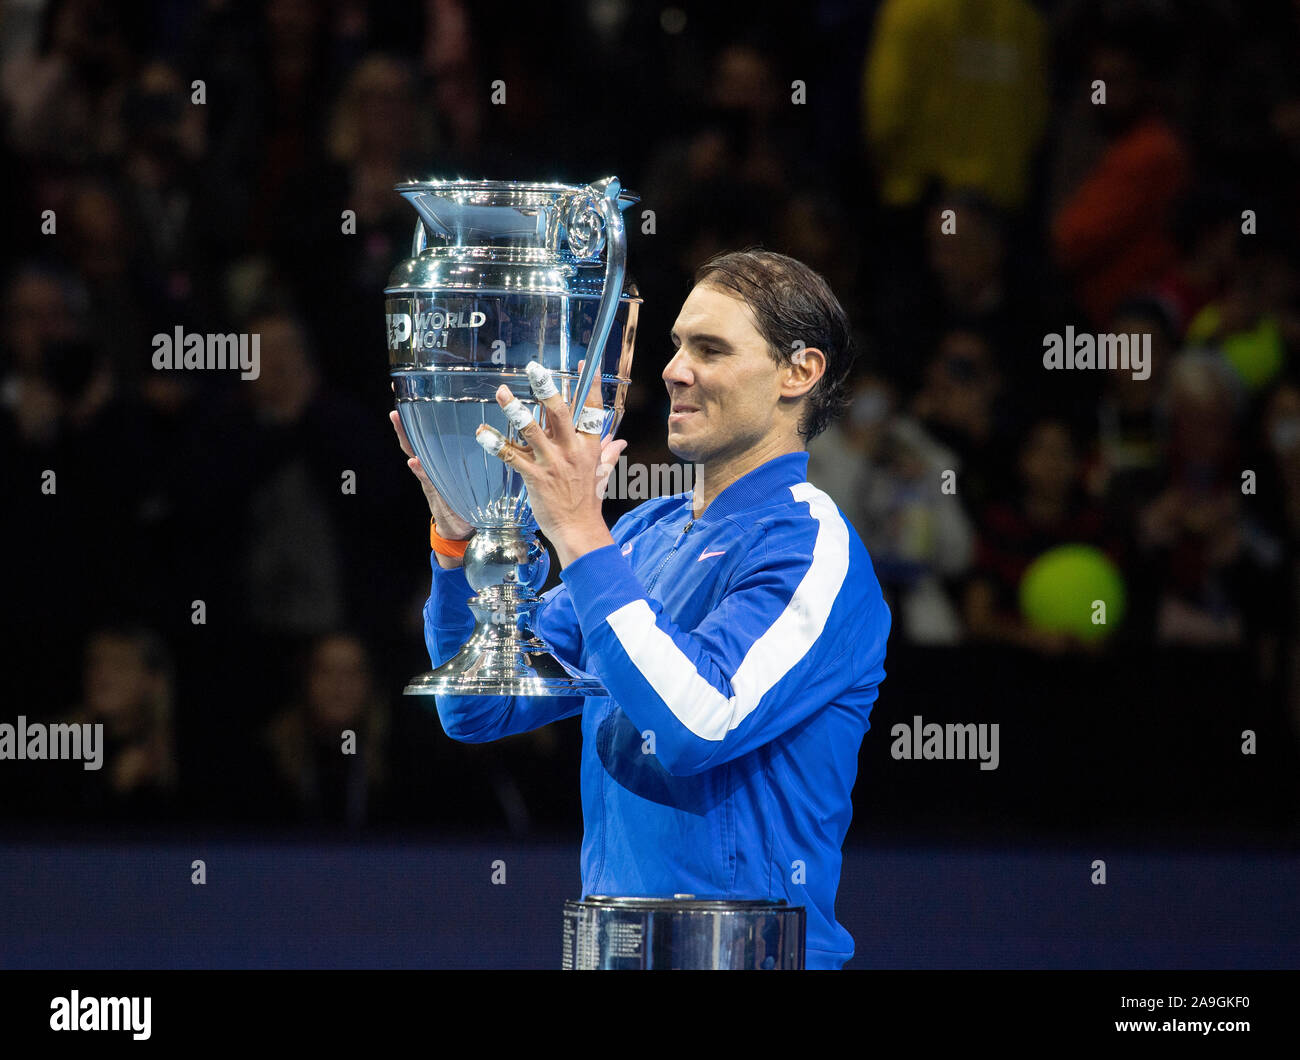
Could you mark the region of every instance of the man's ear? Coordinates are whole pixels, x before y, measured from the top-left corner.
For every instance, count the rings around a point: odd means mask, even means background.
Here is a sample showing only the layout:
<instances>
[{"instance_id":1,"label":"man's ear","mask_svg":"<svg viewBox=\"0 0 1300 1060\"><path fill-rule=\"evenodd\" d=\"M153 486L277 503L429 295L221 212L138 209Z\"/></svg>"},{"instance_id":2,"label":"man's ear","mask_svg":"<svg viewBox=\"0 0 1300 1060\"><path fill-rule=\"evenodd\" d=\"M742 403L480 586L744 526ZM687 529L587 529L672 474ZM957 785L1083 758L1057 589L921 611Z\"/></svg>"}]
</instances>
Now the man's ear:
<instances>
[{"instance_id":1,"label":"man's ear","mask_svg":"<svg viewBox=\"0 0 1300 1060\"><path fill-rule=\"evenodd\" d=\"M819 348L800 346L791 354L791 361L786 367L782 388L782 397L800 397L811 391L826 370L826 356Z\"/></svg>"}]
</instances>

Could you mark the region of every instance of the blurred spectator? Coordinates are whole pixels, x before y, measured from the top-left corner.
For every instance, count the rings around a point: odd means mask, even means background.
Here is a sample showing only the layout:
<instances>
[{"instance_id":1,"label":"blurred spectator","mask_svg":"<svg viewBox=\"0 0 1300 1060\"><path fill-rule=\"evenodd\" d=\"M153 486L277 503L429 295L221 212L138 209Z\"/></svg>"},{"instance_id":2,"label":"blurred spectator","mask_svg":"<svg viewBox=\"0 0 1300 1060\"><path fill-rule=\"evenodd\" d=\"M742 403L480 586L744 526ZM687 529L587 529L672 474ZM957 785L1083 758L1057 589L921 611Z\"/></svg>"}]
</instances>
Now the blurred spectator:
<instances>
[{"instance_id":1,"label":"blurred spectator","mask_svg":"<svg viewBox=\"0 0 1300 1060\"><path fill-rule=\"evenodd\" d=\"M854 289L861 260L861 248L856 240L844 239L844 233L850 229L850 221L834 200L828 197L804 192L792 195L776 217L773 249L801 261L824 278L832 290L847 300Z\"/></svg>"},{"instance_id":2,"label":"blurred spectator","mask_svg":"<svg viewBox=\"0 0 1300 1060\"><path fill-rule=\"evenodd\" d=\"M275 211L271 249L276 271L296 305L312 307L306 323L322 356L320 368L329 382L352 393L382 397L387 390L383 372L375 371L373 359L358 356L356 350L371 348L382 358L381 319L373 302L395 264L409 254L416 215L403 198L394 192L394 185L421 175L431 156L432 130L409 63L393 56L374 54L365 57L347 79L330 117L327 159L310 161L286 184L285 195ZM323 268L333 279L329 297L322 298L319 277Z\"/></svg>"},{"instance_id":3,"label":"blurred spectator","mask_svg":"<svg viewBox=\"0 0 1300 1060\"><path fill-rule=\"evenodd\" d=\"M1176 253L1171 234L1172 209L1188 178L1190 159L1181 139L1160 113L1153 83L1160 73L1158 40L1143 36L1150 28L1146 19L1116 20L1102 26L1091 49L1085 88L1089 96L1104 89L1106 102L1093 105L1089 114L1104 135L1103 151L1052 217L1052 242L1058 262L1072 277L1077 300L1097 326L1108 319L1119 302L1158 280L1174 263Z\"/></svg>"},{"instance_id":4,"label":"blurred spectator","mask_svg":"<svg viewBox=\"0 0 1300 1060\"><path fill-rule=\"evenodd\" d=\"M1243 207L1269 201L1280 205L1280 226L1293 230L1299 220L1297 191L1300 187L1300 72L1294 58L1300 54L1300 8L1289 0L1269 0L1255 5L1208 4L1179 7L1188 67L1179 90L1186 100L1205 164L1242 189Z\"/></svg>"},{"instance_id":5,"label":"blurred spectator","mask_svg":"<svg viewBox=\"0 0 1300 1060\"><path fill-rule=\"evenodd\" d=\"M144 279L149 270L142 267L136 232L129 222L118 193L105 182L92 180L81 183L69 197L66 237L59 243L67 258L85 284L90 298L89 311L95 334L109 360L115 381L134 387L149 364L151 336L159 330L169 330L182 321L163 318L159 328L158 305L154 300L156 292Z\"/></svg>"},{"instance_id":6,"label":"blurred spectator","mask_svg":"<svg viewBox=\"0 0 1300 1060\"><path fill-rule=\"evenodd\" d=\"M921 296L903 318L904 329L925 337L928 349L946 330L965 329L978 332L990 343L997 366L1012 388L1041 380L1042 309L1039 297L1039 278L1023 267L1014 266L1010 259L1025 252L1013 243L1009 218L980 193L959 189L939 194L926 209L925 231L928 277L916 289Z\"/></svg>"},{"instance_id":7,"label":"blurred spectator","mask_svg":"<svg viewBox=\"0 0 1300 1060\"><path fill-rule=\"evenodd\" d=\"M207 106L191 104L189 86L172 65L157 60L143 67L125 102L127 138L120 174L120 199L130 227L137 234L135 247L140 285L149 291L151 316L160 323L169 319L206 332L204 322L213 311L219 273L214 258L203 252L216 231L229 222L225 217L216 215L207 199L202 163L207 153Z\"/></svg>"},{"instance_id":8,"label":"blurred spectator","mask_svg":"<svg viewBox=\"0 0 1300 1060\"><path fill-rule=\"evenodd\" d=\"M798 142L791 139L791 130L780 121L782 90L776 81L772 58L760 47L746 42L721 47L708 68L713 75L704 92L704 100L687 119L692 123L685 138L664 146L651 164L645 186L651 199L667 214L684 207L705 187L716 189L720 196L743 185L770 190L787 189L791 166L798 164Z\"/></svg>"},{"instance_id":9,"label":"blurred spectator","mask_svg":"<svg viewBox=\"0 0 1300 1060\"><path fill-rule=\"evenodd\" d=\"M1045 32L1041 16L1027 0L968 0L958 4L938 0L885 0L879 11L863 78L862 117L866 140L879 175L881 201L889 208L916 206L931 183L976 189L1004 209L1017 210L1025 201L1031 163L1046 121Z\"/></svg>"},{"instance_id":10,"label":"blurred spectator","mask_svg":"<svg viewBox=\"0 0 1300 1060\"><path fill-rule=\"evenodd\" d=\"M160 262L182 266L194 255L195 247L186 245L185 235L193 204L189 184L190 170L206 153L205 109L189 104L187 87L173 66L156 61L143 69L125 105L129 131L124 160L124 173L151 258Z\"/></svg>"},{"instance_id":11,"label":"blurred spectator","mask_svg":"<svg viewBox=\"0 0 1300 1060\"><path fill-rule=\"evenodd\" d=\"M422 54L422 72L434 81L433 99L439 127L439 155L448 172L459 171L481 146L484 121L484 97L473 90L474 48L475 43L467 4L462 0L430 0L429 6L433 13Z\"/></svg>"},{"instance_id":12,"label":"blurred spectator","mask_svg":"<svg viewBox=\"0 0 1300 1060\"><path fill-rule=\"evenodd\" d=\"M94 633L86 647L83 704L67 720L75 724L103 724L104 755L102 769L81 772L69 792L78 813L121 819L172 819L183 816L176 801L178 779L173 718L173 670L170 652L156 632L137 627L109 627Z\"/></svg>"},{"instance_id":13,"label":"blurred spectator","mask_svg":"<svg viewBox=\"0 0 1300 1060\"><path fill-rule=\"evenodd\" d=\"M345 622L354 623L382 646L397 636L410 581L409 564L427 562L427 537L408 532L420 499L412 496L391 460L383 415L366 413L351 397L323 384L307 331L287 308L267 307L244 324L259 340L260 372L256 380L228 382L233 394L215 393L195 410L194 438L220 437L221 446L199 445L191 451L187 477L202 486L190 497L191 547L208 558L189 579L194 597L206 600L225 637L238 637L255 659L249 677L257 687L242 694L247 707L260 700L267 706L286 693L286 660L306 643Z\"/></svg>"},{"instance_id":14,"label":"blurred spectator","mask_svg":"<svg viewBox=\"0 0 1300 1060\"><path fill-rule=\"evenodd\" d=\"M255 241L269 229L273 210L288 180L307 160L318 156L335 75L328 62L329 8L306 0L271 0L263 7L267 55L266 78L261 87L264 94L266 127L262 165L257 182L249 233Z\"/></svg>"},{"instance_id":15,"label":"blurred spectator","mask_svg":"<svg viewBox=\"0 0 1300 1060\"><path fill-rule=\"evenodd\" d=\"M1175 210L1172 229L1178 256L1174 265L1154 287L1151 294L1161 301L1170 319L1175 341L1181 342L1192 319L1210 300L1219 296L1236 275L1240 262L1238 248L1241 220L1240 198L1224 188L1203 185L1195 188L1179 202Z\"/></svg>"},{"instance_id":16,"label":"blurred spectator","mask_svg":"<svg viewBox=\"0 0 1300 1060\"><path fill-rule=\"evenodd\" d=\"M105 366L84 342L88 321L89 302L85 288L65 272L29 263L20 268L8 283L4 298L5 310L3 348L0 352L0 405L8 422L12 440L20 446L43 447L55 443L66 420L78 425L89 421L112 389Z\"/></svg>"},{"instance_id":17,"label":"blurred spectator","mask_svg":"<svg viewBox=\"0 0 1300 1060\"><path fill-rule=\"evenodd\" d=\"M1233 646L1244 644L1249 627L1245 608L1253 602L1265 605L1265 622L1276 622L1268 580L1280 558L1278 545L1246 509L1242 488L1238 418L1242 400L1241 386L1226 363L1214 354L1188 353L1176 359L1169 376L1169 435L1165 458L1165 476L1161 493L1138 514L1138 544L1144 554L1143 564L1159 579L1154 624L1158 643Z\"/></svg>"},{"instance_id":18,"label":"blurred spectator","mask_svg":"<svg viewBox=\"0 0 1300 1060\"><path fill-rule=\"evenodd\" d=\"M284 801L296 818L357 827L383 817L388 781L388 713L374 686L367 651L358 637L333 632L314 641L299 676L300 696L269 723L264 738Z\"/></svg>"},{"instance_id":19,"label":"blurred spectator","mask_svg":"<svg viewBox=\"0 0 1300 1060\"><path fill-rule=\"evenodd\" d=\"M680 232L681 239L644 241L646 256L637 271L660 269L670 289L688 290L696 265L719 252L760 243L772 237L791 191L791 179L809 156L805 129L784 114L782 88L776 81L774 58L762 47L748 41L722 46L705 69L711 74L698 97L684 102L683 132L675 139L661 145L652 158L641 191L656 213L656 229ZM667 336L673 317L651 300L645 308L647 334Z\"/></svg>"},{"instance_id":20,"label":"blurred spectator","mask_svg":"<svg viewBox=\"0 0 1300 1060\"><path fill-rule=\"evenodd\" d=\"M331 121L328 145L330 158L348 170L350 187L348 198L360 224L370 229L401 209L404 215L410 208L393 193L393 185L409 177L412 164L428 156L432 141L430 128L420 118L413 73L406 63L394 57L375 54L363 59L345 82ZM370 279L382 282L387 275L387 267Z\"/></svg>"},{"instance_id":21,"label":"blurred spectator","mask_svg":"<svg viewBox=\"0 0 1300 1060\"><path fill-rule=\"evenodd\" d=\"M1261 489L1261 498L1273 508L1272 521L1279 535L1284 537L1292 550L1300 543L1300 381L1291 375L1275 387L1265 405L1262 426L1266 449L1272 466L1272 489ZM1292 554L1300 557L1300 550Z\"/></svg>"},{"instance_id":22,"label":"blurred spectator","mask_svg":"<svg viewBox=\"0 0 1300 1060\"><path fill-rule=\"evenodd\" d=\"M970 635L975 639L1013 644L1050 654L1086 646L1071 634L1037 629L1025 624L1019 609L1019 586L1026 571L1035 558L1061 544L1105 545L1102 512L1088 501L1083 490L1081 450L1067 421L1050 417L1037 420L1023 438L1019 454L1020 494L1011 502L992 502L980 516L977 555L965 598L965 613Z\"/></svg>"},{"instance_id":23,"label":"blurred spectator","mask_svg":"<svg viewBox=\"0 0 1300 1060\"><path fill-rule=\"evenodd\" d=\"M910 412L936 442L954 453L962 468L959 495L968 513L974 516L991 497L1007 491L1006 470L1009 464L1005 432L1002 379L985 338L976 332L956 329L945 335L927 366L922 387L912 401Z\"/></svg>"},{"instance_id":24,"label":"blurred spectator","mask_svg":"<svg viewBox=\"0 0 1300 1060\"><path fill-rule=\"evenodd\" d=\"M1128 337L1129 343L1150 341L1149 376L1135 379L1133 371L1107 371L1097 410L1096 428L1097 436L1096 457L1088 473L1088 492L1105 507L1110 523L1127 536L1132 534L1137 508L1154 496L1162 473L1163 413L1161 402L1168 365L1174 353L1173 329L1162 302L1139 298L1122 304L1107 325L1111 333Z\"/></svg>"},{"instance_id":25,"label":"blurred spectator","mask_svg":"<svg viewBox=\"0 0 1300 1060\"><path fill-rule=\"evenodd\" d=\"M64 271L31 264L22 265L6 284L0 363L0 506L5 534L22 561L11 565L6 586L16 605L5 609L0 622L8 650L26 663L15 673L16 695L54 708L78 693L73 673L58 665L69 641L78 642L99 622L103 571L78 566L87 556L86 542L109 530L86 488L95 485L86 472L85 434L96 424L113 390L105 361L89 340L86 291L74 278ZM80 600L80 607L69 608L70 599Z\"/></svg>"},{"instance_id":26,"label":"blurred spectator","mask_svg":"<svg viewBox=\"0 0 1300 1060\"><path fill-rule=\"evenodd\" d=\"M125 23L139 14L107 0L51 0L44 7L36 54L12 58L6 65L0 90L9 118L8 138L22 156L46 165L73 167L118 156L124 141L120 110L131 78L134 57L131 38Z\"/></svg>"},{"instance_id":27,"label":"blurred spectator","mask_svg":"<svg viewBox=\"0 0 1300 1060\"><path fill-rule=\"evenodd\" d=\"M962 465L956 454L934 441L915 419L897 411L894 390L884 378L870 373L859 380L845 418L832 424L810 444L808 479L826 491L844 511L865 543L901 635L912 644L953 644L962 638L961 618L950 594L950 584L965 572L973 553L974 531L957 495Z\"/></svg>"},{"instance_id":28,"label":"blurred spectator","mask_svg":"<svg viewBox=\"0 0 1300 1060\"><path fill-rule=\"evenodd\" d=\"M250 332L260 335L261 371L249 389L258 428L266 443L267 464L247 503L249 548L245 555L244 583L249 595L249 615L254 628L269 634L315 634L343 622L342 559L338 531L321 494L323 483L311 475L309 464L313 454L292 443L291 436L302 425L319 392L319 379L306 337L297 321L283 313L250 320Z\"/></svg>"},{"instance_id":29,"label":"blurred spectator","mask_svg":"<svg viewBox=\"0 0 1300 1060\"><path fill-rule=\"evenodd\" d=\"M1273 644L1261 639L1261 670L1265 679L1280 679L1293 734L1300 745L1300 381L1292 375L1279 383L1268 397L1261 424L1266 462L1260 476L1257 504L1272 536L1282 544L1284 557L1281 569L1282 583L1278 588L1279 605L1285 609L1279 617L1277 636Z\"/></svg>"},{"instance_id":30,"label":"blurred spectator","mask_svg":"<svg viewBox=\"0 0 1300 1060\"><path fill-rule=\"evenodd\" d=\"M1002 272L1006 250L1001 221L996 212L986 200L968 193L956 193L942 197L931 210L925 232L931 266L946 308L951 314L973 320L997 311L1003 305L1006 295ZM944 213L952 212L952 228L946 230Z\"/></svg>"},{"instance_id":31,"label":"blurred spectator","mask_svg":"<svg viewBox=\"0 0 1300 1060\"><path fill-rule=\"evenodd\" d=\"M195 453L212 444L201 414L210 399L194 373L169 373L149 369L134 390L118 389L93 422L77 436L77 459L64 473L94 521L95 533L81 537L79 551L82 562L98 571L93 583L79 589L86 599L113 612L125 611L152 625L169 630L178 617L187 615L196 596L193 584L196 498L213 485L193 475Z\"/></svg>"},{"instance_id":32,"label":"blurred spectator","mask_svg":"<svg viewBox=\"0 0 1300 1060\"><path fill-rule=\"evenodd\" d=\"M1217 348L1248 391L1259 392L1286 368L1289 344L1293 349L1300 336L1300 318L1296 306L1296 265L1290 249L1273 238L1257 237L1248 240L1249 252L1244 255L1222 295L1204 305L1187 326L1186 340L1189 345Z\"/></svg>"}]
</instances>

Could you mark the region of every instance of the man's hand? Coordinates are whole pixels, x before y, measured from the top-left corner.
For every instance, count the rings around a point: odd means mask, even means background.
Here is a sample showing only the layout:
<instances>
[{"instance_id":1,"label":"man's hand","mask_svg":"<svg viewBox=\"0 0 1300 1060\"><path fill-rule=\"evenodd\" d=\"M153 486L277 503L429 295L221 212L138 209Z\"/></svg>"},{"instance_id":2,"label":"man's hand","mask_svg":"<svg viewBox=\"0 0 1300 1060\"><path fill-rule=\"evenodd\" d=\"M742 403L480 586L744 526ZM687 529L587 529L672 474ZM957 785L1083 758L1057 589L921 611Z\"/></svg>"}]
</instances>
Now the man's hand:
<instances>
[{"instance_id":1,"label":"man's hand","mask_svg":"<svg viewBox=\"0 0 1300 1060\"><path fill-rule=\"evenodd\" d=\"M545 397L533 381L534 393L546 409L546 429L533 419L518 405L515 412L518 431L526 446L505 441L496 429L481 424L478 434L479 441L521 475L528 489L528 500L539 528L555 547L562 567L591 550L614 543L601 514L601 503L608 478L627 443L621 439L602 443L599 434L579 432L574 425L572 410L558 392ZM599 377L592 384L584 407L602 411ZM495 393L499 405L507 411L516 397L504 384Z\"/></svg>"},{"instance_id":2,"label":"man's hand","mask_svg":"<svg viewBox=\"0 0 1300 1060\"><path fill-rule=\"evenodd\" d=\"M435 488L414 452L397 411L393 410L388 414L398 438L399 445L408 458L407 465L419 481L425 495L439 535L449 540L466 540L475 533L475 528L455 514ZM438 562L443 568L450 569L463 566L461 557L449 557L437 553Z\"/></svg>"}]
</instances>

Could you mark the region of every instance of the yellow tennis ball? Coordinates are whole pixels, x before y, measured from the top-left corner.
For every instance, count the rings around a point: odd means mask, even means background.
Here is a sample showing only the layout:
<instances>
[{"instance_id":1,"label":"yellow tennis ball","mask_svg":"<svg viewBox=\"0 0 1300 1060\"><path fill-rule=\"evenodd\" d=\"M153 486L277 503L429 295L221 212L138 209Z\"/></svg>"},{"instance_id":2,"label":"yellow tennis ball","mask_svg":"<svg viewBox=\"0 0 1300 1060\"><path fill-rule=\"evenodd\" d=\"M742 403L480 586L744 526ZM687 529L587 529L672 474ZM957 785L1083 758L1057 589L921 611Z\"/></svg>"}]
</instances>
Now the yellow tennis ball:
<instances>
[{"instance_id":1,"label":"yellow tennis ball","mask_svg":"<svg viewBox=\"0 0 1300 1060\"><path fill-rule=\"evenodd\" d=\"M1278 322L1271 316L1262 316L1254 330L1229 335L1222 343L1223 354L1251 390L1259 389L1271 381L1281 372L1285 358L1285 348Z\"/></svg>"},{"instance_id":2,"label":"yellow tennis ball","mask_svg":"<svg viewBox=\"0 0 1300 1060\"><path fill-rule=\"evenodd\" d=\"M1085 640L1099 639L1111 632L1122 620L1126 602L1125 586L1120 571L1111 559L1101 550L1087 544L1067 544L1049 550L1033 561L1022 577L1019 588L1019 598L1022 617L1031 627L1048 632L1067 632Z\"/></svg>"}]
</instances>

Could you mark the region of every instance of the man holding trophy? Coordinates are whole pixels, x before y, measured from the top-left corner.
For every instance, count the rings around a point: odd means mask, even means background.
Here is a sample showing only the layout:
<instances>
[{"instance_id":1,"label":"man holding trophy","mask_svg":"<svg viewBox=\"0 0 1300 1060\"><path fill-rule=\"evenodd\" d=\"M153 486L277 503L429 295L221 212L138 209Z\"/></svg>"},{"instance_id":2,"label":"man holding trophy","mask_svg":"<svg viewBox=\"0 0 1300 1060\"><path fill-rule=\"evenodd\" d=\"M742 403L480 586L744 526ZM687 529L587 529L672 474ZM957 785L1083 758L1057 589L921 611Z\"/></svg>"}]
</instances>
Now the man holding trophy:
<instances>
[{"instance_id":1,"label":"man holding trophy","mask_svg":"<svg viewBox=\"0 0 1300 1060\"><path fill-rule=\"evenodd\" d=\"M645 502L608 529L601 514L602 488L626 443L614 440L605 391L620 405L635 320L622 322L619 369L607 374L610 306L624 289L617 181L582 189L602 211L611 264L588 345L562 339L557 353L529 332L524 365L498 364L489 406L479 390L476 425L443 432L461 439L449 460L446 437L412 444L420 423L413 403L440 396L403 388L403 379L463 366L422 360L402 325L389 345L399 409L390 417L433 513L433 588L423 616L434 671L407 689L434 695L444 729L453 739L483 743L579 714L582 719L583 890L586 895L678 901L679 910L732 898L734 906L788 904L806 909L806 953L785 961L775 935L743 943L756 967L839 968L853 953L853 939L833 914L858 753L881 682L890 617L864 545L831 498L806 481L807 443L843 409L851 357L847 317L822 278L794 259L761 250L720 255L701 267L670 335L673 351L661 373L671 399L668 448L696 467L695 490ZM450 468L474 466L466 435L490 464L509 472L560 562L562 584L536 599L524 587L544 580L548 563L492 516L492 503L449 502ZM390 301L433 289L443 314L452 289L406 271L389 284ZM464 260L464 226L441 207L420 210L427 231L443 230ZM729 939L717 922L700 932L704 966L737 967L717 955ZM561 666L521 674L519 668L553 656ZM503 649L501 629L526 638ZM632 961L599 966L649 966L639 950ZM534 205L514 205L515 213L534 217ZM485 304L481 281L473 304ZM447 349L439 337L422 346Z\"/></svg>"}]
</instances>

